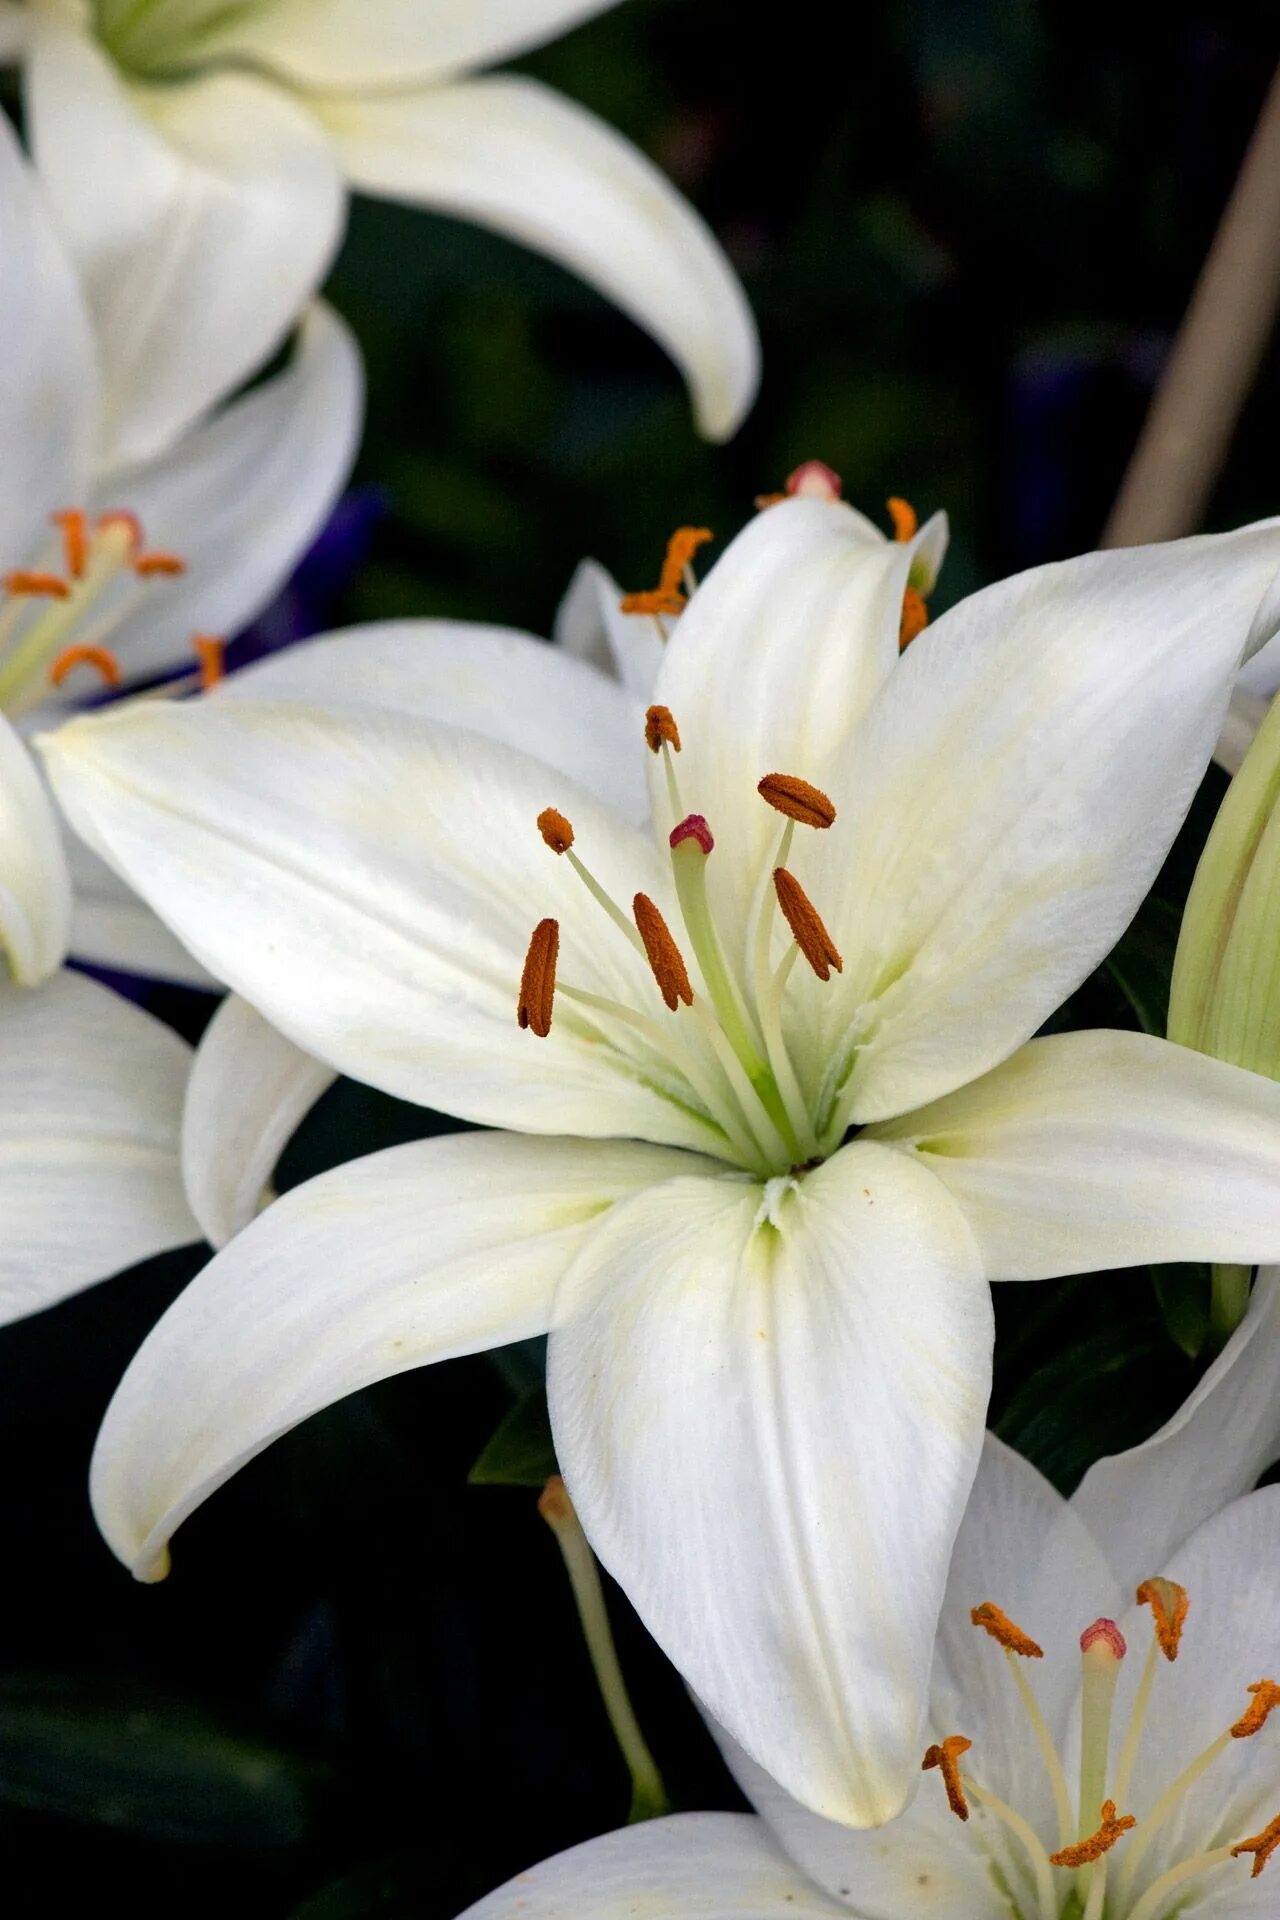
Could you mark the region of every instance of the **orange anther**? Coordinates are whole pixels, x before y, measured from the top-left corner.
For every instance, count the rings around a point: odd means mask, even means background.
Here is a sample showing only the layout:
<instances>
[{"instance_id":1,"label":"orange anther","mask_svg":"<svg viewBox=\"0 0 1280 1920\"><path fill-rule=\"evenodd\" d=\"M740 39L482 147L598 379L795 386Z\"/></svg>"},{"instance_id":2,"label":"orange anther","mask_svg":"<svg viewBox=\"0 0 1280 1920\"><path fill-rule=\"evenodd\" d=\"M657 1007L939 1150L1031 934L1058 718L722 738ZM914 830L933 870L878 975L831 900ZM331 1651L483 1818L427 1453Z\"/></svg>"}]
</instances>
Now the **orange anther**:
<instances>
[{"instance_id":1,"label":"orange anther","mask_svg":"<svg viewBox=\"0 0 1280 1920\"><path fill-rule=\"evenodd\" d=\"M69 597L71 589L68 584L61 576L48 572L25 570L16 570L5 574L0 582L9 593L19 596L40 596L64 599Z\"/></svg>"},{"instance_id":2,"label":"orange anther","mask_svg":"<svg viewBox=\"0 0 1280 1920\"><path fill-rule=\"evenodd\" d=\"M904 543L909 542L915 535L918 529L918 517L914 508L908 501L899 497L892 497L885 503L893 525L895 542Z\"/></svg>"},{"instance_id":3,"label":"orange anther","mask_svg":"<svg viewBox=\"0 0 1280 1920\"><path fill-rule=\"evenodd\" d=\"M1149 1605L1152 1611L1156 1638L1164 1657L1171 1662L1177 1658L1181 1636L1189 1608L1189 1596L1185 1588L1164 1578L1153 1578L1145 1581L1138 1587L1135 1598L1138 1605Z\"/></svg>"},{"instance_id":4,"label":"orange anther","mask_svg":"<svg viewBox=\"0 0 1280 1920\"><path fill-rule=\"evenodd\" d=\"M671 746L675 752L681 752L681 742L677 724L669 708L661 705L651 705L647 710L645 718L645 741L652 753L657 754L664 744Z\"/></svg>"},{"instance_id":5,"label":"orange anther","mask_svg":"<svg viewBox=\"0 0 1280 1920\"><path fill-rule=\"evenodd\" d=\"M1021 1629L994 1603L986 1602L971 1610L970 1618L973 1625L981 1628L1007 1650L1026 1658L1043 1658L1043 1649Z\"/></svg>"},{"instance_id":6,"label":"orange anther","mask_svg":"<svg viewBox=\"0 0 1280 1920\"><path fill-rule=\"evenodd\" d=\"M1250 1852L1255 1856L1251 1876L1255 1878L1262 1872L1272 1854L1280 1844L1280 1816L1276 1816L1261 1833L1232 1847L1231 1852L1234 1858Z\"/></svg>"},{"instance_id":7,"label":"orange anther","mask_svg":"<svg viewBox=\"0 0 1280 1920\"><path fill-rule=\"evenodd\" d=\"M182 575L186 570L186 562L180 555L158 550L136 555L132 563L135 573L141 577Z\"/></svg>"},{"instance_id":8,"label":"orange anther","mask_svg":"<svg viewBox=\"0 0 1280 1920\"><path fill-rule=\"evenodd\" d=\"M1273 1681L1264 1679L1249 1686L1248 1692L1255 1697L1243 1716L1229 1729L1232 1737L1238 1739L1248 1738L1260 1731L1272 1711L1280 1705L1280 1687Z\"/></svg>"},{"instance_id":9,"label":"orange anther","mask_svg":"<svg viewBox=\"0 0 1280 1920\"><path fill-rule=\"evenodd\" d=\"M537 826L546 845L559 856L567 852L574 844L574 830L568 819L551 806L542 810L537 817Z\"/></svg>"},{"instance_id":10,"label":"orange anther","mask_svg":"<svg viewBox=\"0 0 1280 1920\"><path fill-rule=\"evenodd\" d=\"M540 1037L547 1037L551 1028L559 943L559 924L554 918L545 918L536 927L531 939L523 970L517 1011L519 1025Z\"/></svg>"},{"instance_id":11,"label":"orange anther","mask_svg":"<svg viewBox=\"0 0 1280 1920\"><path fill-rule=\"evenodd\" d=\"M206 692L218 684L225 676L225 642L219 635L197 634L193 636L192 645L198 663L201 689Z\"/></svg>"},{"instance_id":12,"label":"orange anther","mask_svg":"<svg viewBox=\"0 0 1280 1920\"><path fill-rule=\"evenodd\" d=\"M674 1012L680 1004L692 1005L693 993L685 963L663 915L652 900L641 891L633 899L633 914L650 966L668 1009Z\"/></svg>"},{"instance_id":13,"label":"orange anther","mask_svg":"<svg viewBox=\"0 0 1280 1920\"><path fill-rule=\"evenodd\" d=\"M946 1738L942 1743L929 1746L922 1762L922 1771L937 1769L941 1772L949 1805L953 1813L962 1821L968 1821L969 1810L959 1773L959 1757L971 1748L972 1742L963 1736L954 1735Z\"/></svg>"},{"instance_id":14,"label":"orange anther","mask_svg":"<svg viewBox=\"0 0 1280 1920\"><path fill-rule=\"evenodd\" d=\"M928 626L928 610L924 599L917 589L907 585L904 592L900 618L899 641L900 653Z\"/></svg>"},{"instance_id":15,"label":"orange anther","mask_svg":"<svg viewBox=\"0 0 1280 1920\"><path fill-rule=\"evenodd\" d=\"M95 670L107 686L114 689L120 687L122 676L118 662L113 654L104 647L93 645L73 645L61 652L50 666L49 678L53 685L60 687L71 673L79 666L88 666Z\"/></svg>"},{"instance_id":16,"label":"orange anther","mask_svg":"<svg viewBox=\"0 0 1280 1920\"><path fill-rule=\"evenodd\" d=\"M829 980L831 969L842 973L842 959L820 917L800 885L789 871L781 867L774 870L775 891L780 908L798 946L817 977L824 981Z\"/></svg>"},{"instance_id":17,"label":"orange anther","mask_svg":"<svg viewBox=\"0 0 1280 1920\"><path fill-rule=\"evenodd\" d=\"M52 523L61 529L67 572L74 578L82 578L88 558L89 546L84 512L78 509L68 509L54 513L51 517Z\"/></svg>"},{"instance_id":18,"label":"orange anther","mask_svg":"<svg viewBox=\"0 0 1280 1920\"><path fill-rule=\"evenodd\" d=\"M108 533L114 529L122 529L128 536L128 558L132 559L141 551L144 538L143 527L137 515L126 509L111 509L99 514L96 521L96 528L99 533Z\"/></svg>"},{"instance_id":19,"label":"orange anther","mask_svg":"<svg viewBox=\"0 0 1280 1920\"><path fill-rule=\"evenodd\" d=\"M555 1530L574 1524L576 1520L576 1512L567 1492L563 1478L558 1474L554 1474L547 1479L538 1499L537 1508L540 1516Z\"/></svg>"},{"instance_id":20,"label":"orange anther","mask_svg":"<svg viewBox=\"0 0 1280 1920\"><path fill-rule=\"evenodd\" d=\"M679 614L687 603L685 574L698 547L713 539L710 529L694 527L679 527L668 541L657 589L624 595L619 606L624 613Z\"/></svg>"},{"instance_id":21,"label":"orange anther","mask_svg":"<svg viewBox=\"0 0 1280 1920\"><path fill-rule=\"evenodd\" d=\"M1095 1862L1112 1848L1123 1834L1136 1826L1136 1819L1132 1814L1118 1817L1115 1802L1108 1800L1101 1806L1099 1827L1095 1833L1050 1855L1051 1864L1073 1868L1077 1868Z\"/></svg>"},{"instance_id":22,"label":"orange anther","mask_svg":"<svg viewBox=\"0 0 1280 1920\"><path fill-rule=\"evenodd\" d=\"M774 773L767 775L758 782L757 792L771 807L798 823L817 829L830 828L836 817L836 808L823 792L797 776Z\"/></svg>"}]
</instances>

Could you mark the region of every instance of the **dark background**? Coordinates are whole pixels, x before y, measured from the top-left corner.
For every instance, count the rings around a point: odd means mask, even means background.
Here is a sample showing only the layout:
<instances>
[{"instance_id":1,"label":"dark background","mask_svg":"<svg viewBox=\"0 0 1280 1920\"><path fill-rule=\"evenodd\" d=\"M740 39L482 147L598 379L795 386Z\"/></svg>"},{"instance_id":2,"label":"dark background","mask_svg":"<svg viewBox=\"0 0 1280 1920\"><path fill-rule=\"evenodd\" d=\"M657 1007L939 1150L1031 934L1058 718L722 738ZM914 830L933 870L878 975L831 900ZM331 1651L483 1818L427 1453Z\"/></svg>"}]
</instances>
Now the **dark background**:
<instances>
[{"instance_id":1,"label":"dark background","mask_svg":"<svg viewBox=\"0 0 1280 1920\"><path fill-rule=\"evenodd\" d=\"M671 526L693 520L728 534L801 458L825 458L868 513L893 492L951 513L954 543L935 606L1011 569L1087 548L1096 538L1271 73L1275 36L1260 7L1169 4L1158 15L1103 4L920 0L785 9L746 29L739 0L633 0L523 64L610 119L660 160L714 223L743 275L764 332L765 387L753 417L727 450L696 442L679 382L657 349L568 275L474 229L382 206L358 205L330 293L361 335L371 384L359 496L258 637L391 614L469 615L545 632L577 559L592 552L630 585L649 584ZM597 1702L556 1548L526 1488L468 1484L467 1474L537 1357L456 1362L355 1397L275 1446L184 1527L168 1584L135 1587L96 1539L83 1490L88 1451L106 1399L140 1337L204 1256L195 1251L153 1263L0 1335L0 1855L11 1911L48 1913L116 1899L138 1916L448 1916L528 1862L626 1818L628 1785ZM1141 1439L1174 1407L1195 1374L1162 1325L1150 1274L1128 1274L1001 1290L995 1421L1065 1488L1095 1454ZM1176 914L1219 787L1213 780L1117 965L1088 983L1065 1021L1160 1025ZM676 1677L613 1593L623 1660L674 1801L684 1807L736 1804ZM335 1089L289 1151L280 1183L443 1122L350 1085ZM1215 528L1274 510L1275 354L1254 396L1210 515ZM200 996L171 992L159 1005L190 1034L208 1014Z\"/></svg>"}]
</instances>

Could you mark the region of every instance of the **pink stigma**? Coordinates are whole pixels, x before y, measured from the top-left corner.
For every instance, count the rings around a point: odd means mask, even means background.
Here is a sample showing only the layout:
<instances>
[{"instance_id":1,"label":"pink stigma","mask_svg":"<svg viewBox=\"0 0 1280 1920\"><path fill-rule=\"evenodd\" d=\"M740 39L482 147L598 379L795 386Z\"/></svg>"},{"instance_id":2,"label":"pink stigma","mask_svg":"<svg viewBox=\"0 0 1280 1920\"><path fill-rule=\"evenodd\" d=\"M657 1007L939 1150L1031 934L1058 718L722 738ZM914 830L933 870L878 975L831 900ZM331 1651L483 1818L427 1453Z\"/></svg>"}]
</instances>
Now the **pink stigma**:
<instances>
[{"instance_id":1,"label":"pink stigma","mask_svg":"<svg viewBox=\"0 0 1280 1920\"><path fill-rule=\"evenodd\" d=\"M1087 1654L1098 1641L1105 1642L1116 1660L1122 1660L1127 1652L1127 1642L1115 1621L1103 1616L1087 1628L1080 1637L1081 1652Z\"/></svg>"},{"instance_id":2,"label":"pink stigma","mask_svg":"<svg viewBox=\"0 0 1280 1920\"><path fill-rule=\"evenodd\" d=\"M706 817L695 813L689 815L672 830L669 836L669 844L672 850L691 838L697 841L704 855L709 855L715 845Z\"/></svg>"}]
</instances>

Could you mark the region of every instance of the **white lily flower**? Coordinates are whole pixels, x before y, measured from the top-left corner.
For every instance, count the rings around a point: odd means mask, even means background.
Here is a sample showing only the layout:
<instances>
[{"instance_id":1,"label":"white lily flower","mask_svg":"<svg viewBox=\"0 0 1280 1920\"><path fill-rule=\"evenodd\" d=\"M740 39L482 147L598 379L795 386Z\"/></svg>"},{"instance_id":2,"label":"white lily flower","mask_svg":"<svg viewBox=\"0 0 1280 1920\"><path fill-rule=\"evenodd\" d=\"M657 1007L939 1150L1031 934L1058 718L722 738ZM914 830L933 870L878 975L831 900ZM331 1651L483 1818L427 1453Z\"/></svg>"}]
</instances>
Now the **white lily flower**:
<instances>
[{"instance_id":1,"label":"white lily flower","mask_svg":"<svg viewBox=\"0 0 1280 1920\"><path fill-rule=\"evenodd\" d=\"M324 276L343 229L345 187L470 219L544 252L593 285L653 335L685 374L701 431L717 440L733 434L754 397L760 363L756 331L740 284L707 227L655 166L597 117L531 79L474 70L548 41L616 0L244 0L230 7L217 0L11 0L0 6L0 58L22 59L29 140L84 278L91 310L108 343L110 386L124 398L128 419L116 422L119 456L135 460L153 454L272 353Z\"/></svg>"},{"instance_id":2,"label":"white lily flower","mask_svg":"<svg viewBox=\"0 0 1280 1920\"><path fill-rule=\"evenodd\" d=\"M1280 687L1280 641L1273 641L1246 662L1240 671L1214 755L1215 762L1233 776L1239 769Z\"/></svg>"},{"instance_id":3,"label":"white lily flower","mask_svg":"<svg viewBox=\"0 0 1280 1920\"><path fill-rule=\"evenodd\" d=\"M117 403L104 371L105 355L41 188L5 124L0 121L0 414L5 426L5 455L0 474L0 940L17 980L29 985L49 975L72 942L81 958L192 978L192 961L101 865L78 850L75 901L55 815L22 737L107 686L128 686L196 661L192 636L234 633L276 592L332 507L353 459L363 403L358 355L342 321L318 305L305 320L289 367L141 464L123 466L108 455Z\"/></svg>"},{"instance_id":4,"label":"white lily flower","mask_svg":"<svg viewBox=\"0 0 1280 1920\"><path fill-rule=\"evenodd\" d=\"M1280 525L1051 565L974 595L897 654L904 595L937 547L931 530L892 544L846 505L796 497L759 516L708 576L667 642L651 709L582 663L510 633L383 635L404 711L235 694L78 720L44 742L54 788L77 829L260 1015L325 1065L486 1126L516 1130L428 1140L337 1169L273 1205L212 1262L155 1330L128 1372L102 1430L93 1493L106 1537L143 1578L162 1573L173 1528L246 1459L317 1407L400 1369L550 1329L549 1390L560 1462L588 1537L712 1714L804 1804L853 1825L891 1818L917 1783L926 1679L951 1549L979 1457L991 1362L989 1279L1025 1279L1144 1260L1280 1256L1280 1087L1154 1038L1119 1032L1028 1038L1107 952L1153 879L1211 753L1241 653L1273 632Z\"/></svg>"},{"instance_id":5,"label":"white lily flower","mask_svg":"<svg viewBox=\"0 0 1280 1920\"><path fill-rule=\"evenodd\" d=\"M723 1751L757 1815L684 1814L605 1835L531 1868L469 1909L465 1920L623 1920L648 1911L687 1920L1049 1920L1238 1920L1275 1913L1275 1890L1261 1874L1280 1839L1280 1742L1268 1717L1280 1698L1271 1679L1280 1624L1277 1571L1280 1488L1267 1488L1219 1509L1200 1500L1200 1473L1220 1487L1222 1426L1237 1395L1256 1404L1275 1397L1280 1364L1275 1283L1267 1283L1265 1343L1235 1354L1173 1423L1146 1446L1101 1462L1068 1503L1025 1461L989 1437L950 1569L932 1674L921 1795L900 1819L873 1833L857 1833L811 1814L722 1735ZM1125 1498L1111 1507L1089 1497L1098 1474ZM1180 1523L1169 1483L1191 1497ZM856 1603L841 1624L857 1632Z\"/></svg>"}]
</instances>

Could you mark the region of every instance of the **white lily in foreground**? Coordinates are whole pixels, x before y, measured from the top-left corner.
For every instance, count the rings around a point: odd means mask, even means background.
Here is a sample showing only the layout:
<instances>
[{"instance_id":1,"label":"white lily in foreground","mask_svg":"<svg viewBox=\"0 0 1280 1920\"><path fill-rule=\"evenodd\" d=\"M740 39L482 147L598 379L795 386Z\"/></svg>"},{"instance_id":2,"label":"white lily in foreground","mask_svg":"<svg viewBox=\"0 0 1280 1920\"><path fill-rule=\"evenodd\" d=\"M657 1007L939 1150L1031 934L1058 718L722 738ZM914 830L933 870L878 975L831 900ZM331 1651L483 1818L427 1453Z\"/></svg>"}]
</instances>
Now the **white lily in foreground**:
<instances>
[{"instance_id":1,"label":"white lily in foreground","mask_svg":"<svg viewBox=\"0 0 1280 1920\"><path fill-rule=\"evenodd\" d=\"M1269 1715L1280 1701L1272 1675L1280 1632L1280 1489L1272 1487L1217 1508L1252 1477L1247 1468L1232 1486L1220 1444L1241 1398L1268 1421L1274 1448L1280 1349L1277 1283L1268 1281L1256 1296L1250 1327L1262 1336L1226 1354L1178 1419L1146 1446L1098 1463L1069 1504L1023 1459L989 1438L959 1533L942 1610L922 1750L926 1772L919 1798L899 1820L871 1834L815 1818L727 1741L725 1755L758 1816L686 1813L593 1839L520 1875L468 1910L467 1920L625 1920L649 1912L681 1920L1102 1920L1238 1920L1275 1913L1275 1884L1262 1872L1280 1841L1280 1739ZM842 1624L858 1631L856 1603Z\"/></svg>"},{"instance_id":2,"label":"white lily in foreground","mask_svg":"<svg viewBox=\"0 0 1280 1920\"><path fill-rule=\"evenodd\" d=\"M114 1549L145 1578L164 1572L168 1536L193 1507L273 1437L342 1393L406 1368L550 1329L549 1388L560 1464L591 1542L714 1716L801 1801L852 1825L891 1818L917 1784L927 1675L949 1556L980 1453L992 1346L989 1283L1151 1260L1280 1257L1280 1088L1260 1077L1135 1033L1031 1034L1109 949L1154 877L1211 752L1241 653L1275 629L1280 525L1049 566L984 591L941 617L898 659L904 594L931 552L929 531L892 544L841 503L796 497L757 517L711 572L667 642L650 711L591 668L510 633L388 637L385 666L399 665L404 711L301 703L282 660L275 701L252 690L76 720L43 743L51 778L72 823L258 1013L329 1066L500 1131L429 1140L339 1168L277 1202L213 1261L144 1343L106 1418L93 1477L97 1513Z\"/></svg>"},{"instance_id":3,"label":"white lily in foreground","mask_svg":"<svg viewBox=\"0 0 1280 1920\"><path fill-rule=\"evenodd\" d=\"M350 469L362 414L359 358L343 323L321 306L306 319L289 367L142 464L123 465L112 448L127 432L127 395L109 383L111 356L95 331L39 183L0 121L0 413L5 455L0 467L0 942L20 983L47 977L72 941L81 958L188 978L192 964L169 935L94 862L77 849L75 903L56 816L22 739L34 727L52 722L79 700L197 663L192 639L199 634L209 659L220 635L235 633L276 592L324 520ZM165 336L170 372L186 365L187 345L176 329ZM147 282L146 261L133 267L138 283Z\"/></svg>"},{"instance_id":4,"label":"white lily in foreground","mask_svg":"<svg viewBox=\"0 0 1280 1920\"><path fill-rule=\"evenodd\" d=\"M614 0L242 0L228 7L223 0L12 0L0 6L0 56L23 61L25 114L32 150L81 270L95 319L110 344L112 384L129 397L128 457L151 455L272 353L323 278L342 231L346 187L471 219L547 253L604 293L663 344L687 378L701 431L716 439L732 434L751 402L758 379L758 342L742 289L709 230L662 173L606 124L532 79L473 70L546 42ZM191 342L191 365L180 372L165 363L174 330ZM152 264L144 282L132 263L143 253Z\"/></svg>"}]
</instances>

